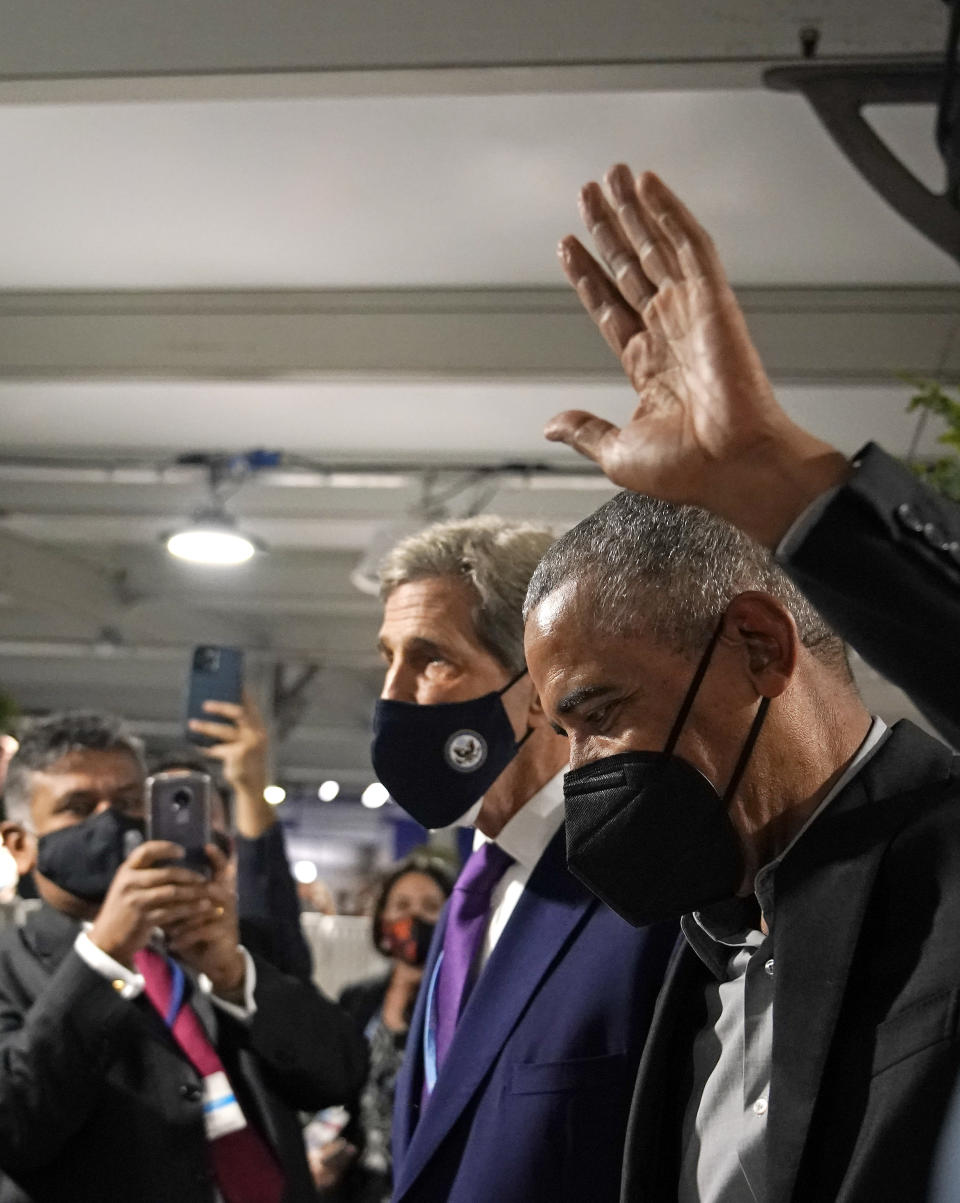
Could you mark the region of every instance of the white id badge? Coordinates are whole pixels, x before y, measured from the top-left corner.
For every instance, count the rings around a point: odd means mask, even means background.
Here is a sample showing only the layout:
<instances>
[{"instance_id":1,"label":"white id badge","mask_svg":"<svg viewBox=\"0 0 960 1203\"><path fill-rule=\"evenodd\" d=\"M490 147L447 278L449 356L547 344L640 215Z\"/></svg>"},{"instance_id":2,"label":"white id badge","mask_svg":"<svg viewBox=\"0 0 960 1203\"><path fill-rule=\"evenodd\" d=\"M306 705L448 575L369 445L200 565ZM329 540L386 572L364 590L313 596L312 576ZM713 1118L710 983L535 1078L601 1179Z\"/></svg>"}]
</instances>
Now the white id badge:
<instances>
[{"instance_id":1,"label":"white id badge","mask_svg":"<svg viewBox=\"0 0 960 1203\"><path fill-rule=\"evenodd\" d=\"M203 1079L203 1112L207 1139L212 1141L245 1128L246 1122L243 1113L234 1095L233 1090L225 1073L219 1070Z\"/></svg>"}]
</instances>

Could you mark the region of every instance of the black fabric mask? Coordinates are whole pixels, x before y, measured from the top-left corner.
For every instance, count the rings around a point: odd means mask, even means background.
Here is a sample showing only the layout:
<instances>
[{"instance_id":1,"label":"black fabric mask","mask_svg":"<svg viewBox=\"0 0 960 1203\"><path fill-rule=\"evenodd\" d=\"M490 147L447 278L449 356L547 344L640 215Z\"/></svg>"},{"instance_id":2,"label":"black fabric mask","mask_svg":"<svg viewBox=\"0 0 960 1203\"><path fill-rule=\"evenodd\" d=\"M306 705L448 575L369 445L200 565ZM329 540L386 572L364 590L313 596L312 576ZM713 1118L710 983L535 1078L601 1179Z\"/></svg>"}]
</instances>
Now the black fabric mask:
<instances>
[{"instance_id":1,"label":"black fabric mask","mask_svg":"<svg viewBox=\"0 0 960 1203\"><path fill-rule=\"evenodd\" d=\"M733 896L742 881L743 867L738 840L727 809L745 770L769 707L769 698L761 703L723 798L703 774L673 751L705 674L721 631L718 627L701 660L663 751L630 752L603 758L564 775L565 817L568 867L595 895L635 927L680 916Z\"/></svg>"},{"instance_id":2,"label":"black fabric mask","mask_svg":"<svg viewBox=\"0 0 960 1203\"><path fill-rule=\"evenodd\" d=\"M377 943L381 951L387 956L399 959L411 966L419 968L425 965L435 927L434 923L428 922L417 916L390 921L381 920Z\"/></svg>"},{"instance_id":3,"label":"black fabric mask","mask_svg":"<svg viewBox=\"0 0 960 1203\"><path fill-rule=\"evenodd\" d=\"M40 837L38 843L37 871L53 883L73 895L92 902L102 902L117 870L130 854L145 838L144 820L132 818L111 807L78 824L50 832Z\"/></svg>"},{"instance_id":4,"label":"black fabric mask","mask_svg":"<svg viewBox=\"0 0 960 1203\"><path fill-rule=\"evenodd\" d=\"M392 796L418 823L429 829L446 827L456 822L477 802L506 768L532 732L532 728L517 742L501 696L526 674L526 668L500 690L463 702L419 705L414 703L383 699L377 701L373 729L372 758L376 775Z\"/></svg>"}]
</instances>

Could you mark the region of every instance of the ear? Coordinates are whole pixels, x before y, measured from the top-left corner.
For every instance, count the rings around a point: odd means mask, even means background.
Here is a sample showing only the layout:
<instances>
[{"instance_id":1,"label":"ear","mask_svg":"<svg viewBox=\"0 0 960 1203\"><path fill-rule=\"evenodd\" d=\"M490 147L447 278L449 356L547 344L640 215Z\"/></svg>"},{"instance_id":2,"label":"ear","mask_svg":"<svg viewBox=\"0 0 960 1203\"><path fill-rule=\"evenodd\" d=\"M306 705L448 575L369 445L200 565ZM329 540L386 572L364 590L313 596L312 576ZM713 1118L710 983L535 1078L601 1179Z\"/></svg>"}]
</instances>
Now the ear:
<instances>
[{"instance_id":1,"label":"ear","mask_svg":"<svg viewBox=\"0 0 960 1203\"><path fill-rule=\"evenodd\" d=\"M781 602L765 592L751 591L737 595L728 606L723 618L722 641L742 649L745 670L759 696L770 698L778 697L786 690L796 671L800 642L793 616Z\"/></svg>"},{"instance_id":2,"label":"ear","mask_svg":"<svg viewBox=\"0 0 960 1203\"><path fill-rule=\"evenodd\" d=\"M36 839L25 830L21 824L9 820L0 823L0 839L15 861L19 873L21 877L31 872L35 865L36 859Z\"/></svg>"}]
</instances>

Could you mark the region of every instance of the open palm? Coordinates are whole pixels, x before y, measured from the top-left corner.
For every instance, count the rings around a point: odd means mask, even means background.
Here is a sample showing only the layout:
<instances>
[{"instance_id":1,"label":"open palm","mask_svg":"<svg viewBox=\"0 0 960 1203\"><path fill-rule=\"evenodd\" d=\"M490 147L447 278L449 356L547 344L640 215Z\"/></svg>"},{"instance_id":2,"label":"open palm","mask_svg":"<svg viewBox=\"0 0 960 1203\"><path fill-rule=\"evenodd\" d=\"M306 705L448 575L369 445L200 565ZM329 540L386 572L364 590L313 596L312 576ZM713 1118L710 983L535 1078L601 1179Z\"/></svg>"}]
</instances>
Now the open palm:
<instances>
[{"instance_id":1,"label":"open palm","mask_svg":"<svg viewBox=\"0 0 960 1203\"><path fill-rule=\"evenodd\" d=\"M572 235L559 246L564 269L584 306L619 359L639 399L631 419L622 428L585 411L568 411L552 419L546 437L564 442L595 461L615 484L667 500L705 506L747 528L755 491L777 478L783 448L788 446L806 461L833 454L831 449L795 427L778 404L710 238L682 204L655 175L646 172L636 183L627 167L618 164L605 177L610 199L595 182L581 190L581 212L605 267ZM766 538L770 532L763 528L751 533ZM765 478L757 468L766 463Z\"/></svg>"}]
</instances>

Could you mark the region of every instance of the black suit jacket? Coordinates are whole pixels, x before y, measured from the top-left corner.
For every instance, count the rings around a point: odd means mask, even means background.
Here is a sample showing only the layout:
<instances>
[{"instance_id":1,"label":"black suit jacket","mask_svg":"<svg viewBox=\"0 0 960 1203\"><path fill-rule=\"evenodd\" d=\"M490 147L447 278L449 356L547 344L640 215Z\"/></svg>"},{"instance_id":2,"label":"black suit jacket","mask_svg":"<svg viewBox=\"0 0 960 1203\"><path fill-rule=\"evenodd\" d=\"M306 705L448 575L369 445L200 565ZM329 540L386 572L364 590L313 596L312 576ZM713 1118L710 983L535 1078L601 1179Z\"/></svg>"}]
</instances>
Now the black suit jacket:
<instances>
[{"instance_id":1,"label":"black suit jacket","mask_svg":"<svg viewBox=\"0 0 960 1203\"><path fill-rule=\"evenodd\" d=\"M853 460L857 471L798 540L790 540L779 561L831 626L881 673L905 690L942 735L960 748L960 508L924 486L911 471L871 443Z\"/></svg>"},{"instance_id":2,"label":"black suit jacket","mask_svg":"<svg viewBox=\"0 0 960 1203\"><path fill-rule=\"evenodd\" d=\"M2 1202L32 1198L38 1203L101 1203L112 1199L143 1203L210 1203L213 1198L201 1108L200 1079L147 999L125 1000L72 949L79 924L46 905L28 917L24 928L8 930L0 939L0 1166L5 1176L0 1192ZM215 1007L200 991L192 991L191 1002L216 1046L245 1114L274 1148L289 1180L285 1203L306 1203L314 1198L295 1109L313 1110L356 1093L365 1072L365 1047L350 1018L314 988L282 973L256 957L256 1012L249 1024L238 1022Z\"/></svg>"},{"instance_id":3,"label":"black suit jacket","mask_svg":"<svg viewBox=\"0 0 960 1203\"><path fill-rule=\"evenodd\" d=\"M769 1203L912 1203L924 1199L931 1159L960 1063L960 761L945 747L906 722L898 724L867 764L783 859L774 881L774 1024L768 1121ZM691 1043L702 1022L706 968L682 940L675 950L641 1062L630 1123L622 1198L633 1203L676 1203L680 1121L689 1094Z\"/></svg>"}]
</instances>

